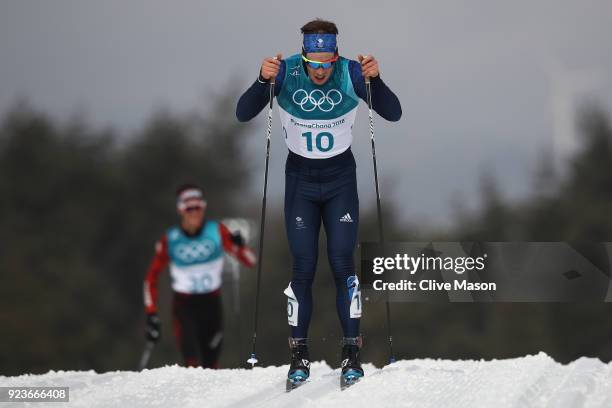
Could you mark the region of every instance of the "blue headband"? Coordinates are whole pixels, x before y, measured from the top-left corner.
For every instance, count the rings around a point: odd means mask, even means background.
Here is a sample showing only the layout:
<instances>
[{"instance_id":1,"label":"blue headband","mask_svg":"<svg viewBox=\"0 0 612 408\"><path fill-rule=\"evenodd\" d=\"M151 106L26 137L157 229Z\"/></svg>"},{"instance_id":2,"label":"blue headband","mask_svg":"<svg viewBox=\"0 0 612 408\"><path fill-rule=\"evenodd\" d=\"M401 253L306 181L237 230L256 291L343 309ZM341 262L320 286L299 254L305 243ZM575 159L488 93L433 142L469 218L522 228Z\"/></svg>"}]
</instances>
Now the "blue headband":
<instances>
[{"instance_id":1,"label":"blue headband","mask_svg":"<svg viewBox=\"0 0 612 408\"><path fill-rule=\"evenodd\" d=\"M336 52L337 45L336 40L336 34L321 34L317 33L315 34L304 34L303 46L305 53L326 52Z\"/></svg>"}]
</instances>

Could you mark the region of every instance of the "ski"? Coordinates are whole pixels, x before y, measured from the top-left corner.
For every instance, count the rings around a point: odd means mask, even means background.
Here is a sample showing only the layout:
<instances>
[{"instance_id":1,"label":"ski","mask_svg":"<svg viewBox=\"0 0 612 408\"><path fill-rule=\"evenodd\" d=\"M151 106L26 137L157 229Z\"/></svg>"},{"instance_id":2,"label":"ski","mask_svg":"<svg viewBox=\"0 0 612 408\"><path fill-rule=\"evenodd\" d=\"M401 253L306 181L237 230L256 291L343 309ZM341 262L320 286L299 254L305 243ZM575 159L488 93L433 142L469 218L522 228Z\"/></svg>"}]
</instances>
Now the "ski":
<instances>
[{"instance_id":1,"label":"ski","mask_svg":"<svg viewBox=\"0 0 612 408\"><path fill-rule=\"evenodd\" d=\"M287 393L292 391L300 387L308 381L306 380L293 380L287 379L286 382L286 391Z\"/></svg>"}]
</instances>

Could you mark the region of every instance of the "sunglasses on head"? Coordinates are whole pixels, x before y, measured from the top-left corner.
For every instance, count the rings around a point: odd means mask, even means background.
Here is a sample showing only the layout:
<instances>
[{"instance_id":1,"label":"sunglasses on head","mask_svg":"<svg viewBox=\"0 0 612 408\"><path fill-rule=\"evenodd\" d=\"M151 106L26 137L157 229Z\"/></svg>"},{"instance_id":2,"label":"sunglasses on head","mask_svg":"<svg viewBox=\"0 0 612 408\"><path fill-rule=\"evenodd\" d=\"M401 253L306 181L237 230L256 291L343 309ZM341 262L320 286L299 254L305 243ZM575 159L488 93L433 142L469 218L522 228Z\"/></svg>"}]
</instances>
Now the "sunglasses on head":
<instances>
[{"instance_id":1,"label":"sunglasses on head","mask_svg":"<svg viewBox=\"0 0 612 408\"><path fill-rule=\"evenodd\" d=\"M311 68L316 69L321 68L326 69L330 68L333 64L335 62L338 60L339 56L337 55L330 59L325 61L318 61L309 59L304 55L302 55L302 58Z\"/></svg>"}]
</instances>

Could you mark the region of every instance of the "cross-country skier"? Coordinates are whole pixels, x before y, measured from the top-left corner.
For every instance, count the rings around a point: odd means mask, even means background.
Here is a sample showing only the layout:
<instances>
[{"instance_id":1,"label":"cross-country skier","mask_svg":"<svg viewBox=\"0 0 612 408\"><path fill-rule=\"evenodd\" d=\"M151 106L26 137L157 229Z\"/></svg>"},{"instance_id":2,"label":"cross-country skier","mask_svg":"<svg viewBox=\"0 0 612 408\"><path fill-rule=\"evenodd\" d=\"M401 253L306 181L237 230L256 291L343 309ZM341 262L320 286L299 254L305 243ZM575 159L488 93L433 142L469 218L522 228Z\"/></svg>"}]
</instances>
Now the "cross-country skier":
<instances>
[{"instance_id":1,"label":"cross-country skier","mask_svg":"<svg viewBox=\"0 0 612 408\"><path fill-rule=\"evenodd\" d=\"M339 56L336 38L339 31L334 23L318 19L302 26L303 42L302 52L283 60L281 54L263 60L258 78L239 100L236 113L239 121L248 121L257 115L269 102L269 83L274 79L274 94L278 102L283 135L289 150L286 166L285 207L286 230L293 259L292 279L285 292L288 297L288 319L291 330L290 344L291 361L288 379L299 383L309 377L310 360L307 345L307 338L312 308L312 295L311 290L317 262L319 229L322 221L327 235L327 253L335 278L337 311L343 330L342 371L344 378L360 378L363 374L360 359L361 338L359 334L359 320L361 316L360 286L356 274L353 257L358 232L359 212L355 161L351 151L352 131L359 99L366 100L365 76L371 78L372 106L379 115L390 121L399 121L402 112L398 98L386 85L380 77L378 61L371 55L357 57L359 61L349 60Z\"/></svg>"},{"instance_id":2,"label":"cross-country skier","mask_svg":"<svg viewBox=\"0 0 612 408\"><path fill-rule=\"evenodd\" d=\"M160 272L169 265L172 279L173 299L173 324L174 334L186 366L201 366L207 368L218 368L218 362L222 341L222 312L221 289L224 252L236 257L244 266L251 267L255 265L255 256L252 250L246 246L240 233L233 233L222 223L205 218L206 202L201 188L191 183L177 189L177 211L180 217L180 225L170 228L156 244L155 255L146 275L144 283L144 300L147 319L146 339L157 343L160 337L160 320L157 313L158 281Z\"/></svg>"}]
</instances>

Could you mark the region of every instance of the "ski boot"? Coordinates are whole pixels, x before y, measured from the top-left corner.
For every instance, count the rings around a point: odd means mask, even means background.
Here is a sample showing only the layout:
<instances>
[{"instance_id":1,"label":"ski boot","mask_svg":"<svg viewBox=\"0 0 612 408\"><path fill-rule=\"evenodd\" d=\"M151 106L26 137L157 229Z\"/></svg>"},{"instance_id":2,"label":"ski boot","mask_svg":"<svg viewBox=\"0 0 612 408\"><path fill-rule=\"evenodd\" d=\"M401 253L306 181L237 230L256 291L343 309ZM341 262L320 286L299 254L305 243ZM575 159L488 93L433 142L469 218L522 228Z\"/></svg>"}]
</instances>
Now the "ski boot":
<instances>
[{"instance_id":1,"label":"ski boot","mask_svg":"<svg viewBox=\"0 0 612 408\"><path fill-rule=\"evenodd\" d=\"M310 372L310 361L306 338L289 338L289 344L291 352L291 361L287 379L286 390L291 391L304 383L308 379Z\"/></svg>"},{"instance_id":2,"label":"ski boot","mask_svg":"<svg viewBox=\"0 0 612 408\"><path fill-rule=\"evenodd\" d=\"M361 366L360 357L360 351L362 344L362 339L360 335L359 337L349 338L345 337L342 342L343 346L342 350L341 377L341 389L344 389L356 383L360 378L364 376L364 372Z\"/></svg>"}]
</instances>

